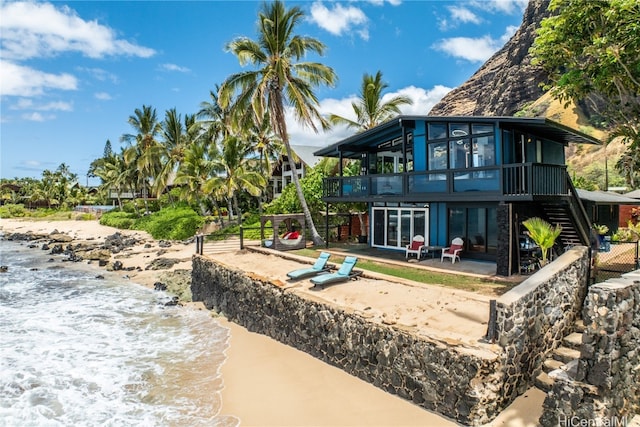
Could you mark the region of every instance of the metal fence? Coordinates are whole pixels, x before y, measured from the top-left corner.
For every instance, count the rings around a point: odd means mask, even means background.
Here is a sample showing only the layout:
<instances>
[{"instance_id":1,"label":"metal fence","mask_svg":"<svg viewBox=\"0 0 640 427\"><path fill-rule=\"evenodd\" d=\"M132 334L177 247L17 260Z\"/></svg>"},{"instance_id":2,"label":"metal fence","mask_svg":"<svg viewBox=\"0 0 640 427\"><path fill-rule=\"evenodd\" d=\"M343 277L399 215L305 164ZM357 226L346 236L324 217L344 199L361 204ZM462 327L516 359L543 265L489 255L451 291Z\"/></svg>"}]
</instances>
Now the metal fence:
<instances>
[{"instance_id":1,"label":"metal fence","mask_svg":"<svg viewBox=\"0 0 640 427\"><path fill-rule=\"evenodd\" d=\"M621 277L622 274L636 270L640 268L639 261L639 242L607 242L601 246L595 261L595 279L596 283L604 281L611 278Z\"/></svg>"}]
</instances>

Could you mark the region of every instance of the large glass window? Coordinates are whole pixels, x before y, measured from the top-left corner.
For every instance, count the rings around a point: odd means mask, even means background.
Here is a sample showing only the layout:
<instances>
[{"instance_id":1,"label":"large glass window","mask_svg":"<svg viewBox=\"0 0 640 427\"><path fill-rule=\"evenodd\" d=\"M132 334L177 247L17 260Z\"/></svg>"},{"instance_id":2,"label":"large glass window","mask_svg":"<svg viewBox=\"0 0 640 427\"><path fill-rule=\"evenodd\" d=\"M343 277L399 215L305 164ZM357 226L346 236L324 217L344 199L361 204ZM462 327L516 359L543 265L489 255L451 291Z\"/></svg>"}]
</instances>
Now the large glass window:
<instances>
[{"instance_id":1,"label":"large glass window","mask_svg":"<svg viewBox=\"0 0 640 427\"><path fill-rule=\"evenodd\" d=\"M497 209L494 207L451 207L448 211L448 236L449 242L456 237L462 237L465 242L465 251L478 254L495 254L497 247L497 235L498 231L497 222Z\"/></svg>"},{"instance_id":2,"label":"large glass window","mask_svg":"<svg viewBox=\"0 0 640 427\"><path fill-rule=\"evenodd\" d=\"M467 168L472 167L472 163L470 141L469 139L460 139L458 140L451 140L449 144L449 154L450 159L449 164L451 169L456 169Z\"/></svg>"},{"instance_id":3,"label":"large glass window","mask_svg":"<svg viewBox=\"0 0 640 427\"><path fill-rule=\"evenodd\" d=\"M429 170L442 170L447 169L447 142L440 142L438 143L433 143L429 144L428 149L428 160Z\"/></svg>"},{"instance_id":4,"label":"large glass window","mask_svg":"<svg viewBox=\"0 0 640 427\"><path fill-rule=\"evenodd\" d=\"M428 139L431 140L446 138L447 136L447 127L445 123L428 123Z\"/></svg>"},{"instance_id":5,"label":"large glass window","mask_svg":"<svg viewBox=\"0 0 640 427\"><path fill-rule=\"evenodd\" d=\"M474 167L493 166L496 164L495 153L495 145L493 136L486 136L482 137L473 138L473 148L472 159Z\"/></svg>"}]
</instances>

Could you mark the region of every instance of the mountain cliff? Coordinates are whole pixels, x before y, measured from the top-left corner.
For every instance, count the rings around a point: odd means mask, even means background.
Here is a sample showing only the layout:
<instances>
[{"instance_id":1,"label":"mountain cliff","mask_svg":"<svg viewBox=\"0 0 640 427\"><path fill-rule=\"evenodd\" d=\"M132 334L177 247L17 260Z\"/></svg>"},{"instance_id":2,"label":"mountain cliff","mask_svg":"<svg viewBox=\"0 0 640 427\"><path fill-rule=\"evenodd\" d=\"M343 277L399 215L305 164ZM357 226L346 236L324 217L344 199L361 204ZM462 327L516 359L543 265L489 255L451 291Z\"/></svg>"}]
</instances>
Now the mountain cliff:
<instances>
[{"instance_id":1,"label":"mountain cliff","mask_svg":"<svg viewBox=\"0 0 640 427\"><path fill-rule=\"evenodd\" d=\"M549 16L549 0L531 0L524 14L521 26L505 46L496 53L466 82L450 92L430 110L429 115L442 116L458 115L463 116L511 116L542 96L543 92L539 85L547 78L546 74L540 67L532 65L529 50L535 38L535 32L543 19Z\"/></svg>"}]
</instances>

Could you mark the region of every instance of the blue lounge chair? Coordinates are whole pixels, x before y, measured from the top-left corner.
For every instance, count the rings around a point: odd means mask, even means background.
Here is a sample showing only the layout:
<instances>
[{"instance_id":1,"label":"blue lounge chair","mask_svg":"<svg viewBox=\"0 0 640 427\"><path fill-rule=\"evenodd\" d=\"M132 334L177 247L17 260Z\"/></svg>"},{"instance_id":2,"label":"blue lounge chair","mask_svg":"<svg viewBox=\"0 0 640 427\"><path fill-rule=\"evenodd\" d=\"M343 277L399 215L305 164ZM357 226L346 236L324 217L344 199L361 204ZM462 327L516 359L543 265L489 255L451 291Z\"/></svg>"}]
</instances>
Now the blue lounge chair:
<instances>
[{"instance_id":1,"label":"blue lounge chair","mask_svg":"<svg viewBox=\"0 0 640 427\"><path fill-rule=\"evenodd\" d=\"M317 275L317 274L329 272L332 266L327 264L330 254L326 252L321 252L318 258L312 267L299 269L288 272L287 275L291 280L297 280Z\"/></svg>"},{"instance_id":2,"label":"blue lounge chair","mask_svg":"<svg viewBox=\"0 0 640 427\"><path fill-rule=\"evenodd\" d=\"M319 275L310 279L314 286L321 285L321 286L346 281L358 276L363 272L359 271L352 271L357 262L357 258L352 256L347 256L338 271L334 273L328 273Z\"/></svg>"}]
</instances>

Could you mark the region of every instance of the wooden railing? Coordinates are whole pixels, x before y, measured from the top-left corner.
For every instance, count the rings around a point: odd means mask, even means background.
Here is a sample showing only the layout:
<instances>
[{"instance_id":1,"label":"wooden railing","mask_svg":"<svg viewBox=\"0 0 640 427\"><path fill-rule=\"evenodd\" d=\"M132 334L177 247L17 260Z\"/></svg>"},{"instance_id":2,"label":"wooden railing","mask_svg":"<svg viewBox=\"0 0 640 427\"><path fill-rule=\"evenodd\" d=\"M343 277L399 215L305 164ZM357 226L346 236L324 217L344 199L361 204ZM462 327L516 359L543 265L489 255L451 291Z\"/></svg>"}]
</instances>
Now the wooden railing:
<instances>
[{"instance_id":1,"label":"wooden railing","mask_svg":"<svg viewBox=\"0 0 640 427\"><path fill-rule=\"evenodd\" d=\"M434 196L438 194L449 195L467 192L486 192L510 197L552 195L569 195L566 166L534 163L522 163L479 168L413 172L394 174L354 176L350 177L333 177L325 178L323 184L323 197L328 198L343 198L355 199L379 196L413 196L422 194Z\"/></svg>"}]
</instances>

